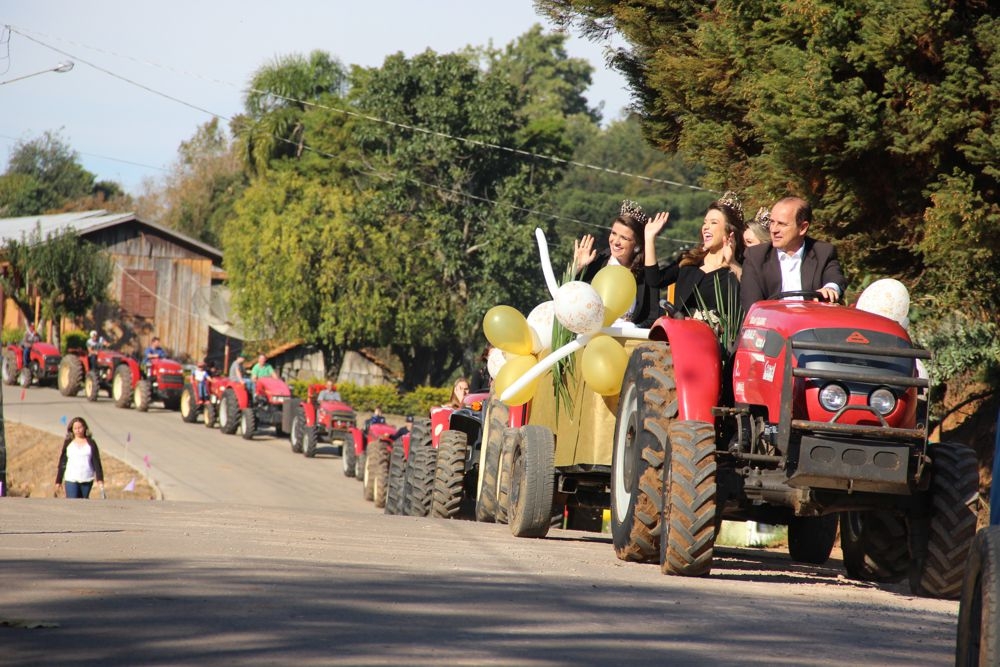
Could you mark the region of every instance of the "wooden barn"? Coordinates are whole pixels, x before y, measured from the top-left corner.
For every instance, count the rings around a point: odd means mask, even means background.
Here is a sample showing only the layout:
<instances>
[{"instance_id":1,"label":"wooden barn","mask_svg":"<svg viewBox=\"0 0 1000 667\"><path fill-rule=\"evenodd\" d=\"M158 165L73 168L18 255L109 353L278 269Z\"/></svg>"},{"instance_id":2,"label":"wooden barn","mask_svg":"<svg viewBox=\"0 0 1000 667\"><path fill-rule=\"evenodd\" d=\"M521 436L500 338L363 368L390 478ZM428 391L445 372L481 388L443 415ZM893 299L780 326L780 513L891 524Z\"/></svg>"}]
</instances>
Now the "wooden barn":
<instances>
[{"instance_id":1,"label":"wooden barn","mask_svg":"<svg viewBox=\"0 0 1000 667\"><path fill-rule=\"evenodd\" d=\"M221 251L169 228L139 219L134 213L109 213L103 210L0 219L0 243L29 238L37 229L44 240L49 234L68 229L105 250L113 261L114 276L108 291L112 301L101 305L84 321L61 323L62 332L73 329L99 329L114 349L138 355L154 336L158 336L163 346L173 357L186 362L197 361L233 342L210 328L212 317L205 305L212 301L213 286L220 286L224 278ZM21 327L25 324L18 308L4 298L3 324L4 328Z\"/></svg>"}]
</instances>

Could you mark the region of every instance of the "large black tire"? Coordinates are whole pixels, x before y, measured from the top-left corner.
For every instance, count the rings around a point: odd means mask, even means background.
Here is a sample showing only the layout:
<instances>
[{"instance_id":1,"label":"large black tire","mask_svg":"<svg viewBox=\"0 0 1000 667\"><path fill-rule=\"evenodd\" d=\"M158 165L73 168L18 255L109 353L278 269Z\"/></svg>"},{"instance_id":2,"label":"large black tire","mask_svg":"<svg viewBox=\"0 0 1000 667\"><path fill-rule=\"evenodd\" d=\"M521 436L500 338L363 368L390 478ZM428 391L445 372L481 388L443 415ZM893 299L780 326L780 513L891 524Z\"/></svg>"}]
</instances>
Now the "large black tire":
<instances>
[{"instance_id":1,"label":"large black tire","mask_svg":"<svg viewBox=\"0 0 1000 667\"><path fill-rule=\"evenodd\" d=\"M480 483L476 501L475 515L476 521L491 523L495 522L497 513L497 499L500 459L503 441L503 432L505 428L505 422L500 415L507 413L496 400L490 400L485 411L485 418L487 422L486 440L483 445L484 449Z\"/></svg>"},{"instance_id":2,"label":"large black tire","mask_svg":"<svg viewBox=\"0 0 1000 667\"><path fill-rule=\"evenodd\" d=\"M116 407L123 408L131 408L133 396L132 375L131 370L127 364L120 364L115 368L112 379L112 394Z\"/></svg>"},{"instance_id":3,"label":"large black tire","mask_svg":"<svg viewBox=\"0 0 1000 667\"><path fill-rule=\"evenodd\" d=\"M636 347L629 360L623 380L616 421L612 463L611 498L611 527L614 547L618 559L641 562L658 562L661 507L661 485L657 482L659 473L646 474L649 467L662 464L663 452L670 448L667 439L671 422L677 417L677 402L672 357L666 343L645 343Z\"/></svg>"},{"instance_id":4,"label":"large black tire","mask_svg":"<svg viewBox=\"0 0 1000 667\"><path fill-rule=\"evenodd\" d=\"M253 409L248 407L243 409L240 414L240 431L241 435L244 440L250 440L252 439L257 427L257 419Z\"/></svg>"},{"instance_id":5,"label":"large black tire","mask_svg":"<svg viewBox=\"0 0 1000 667\"><path fill-rule=\"evenodd\" d=\"M956 667L1000 666L1000 526L991 526L978 533L970 549L960 601L956 649Z\"/></svg>"},{"instance_id":6,"label":"large black tire","mask_svg":"<svg viewBox=\"0 0 1000 667\"><path fill-rule=\"evenodd\" d=\"M389 462L390 454L388 444L382 441L378 441L369 446L368 463L369 474L372 478L373 502L376 508L385 508L389 473Z\"/></svg>"},{"instance_id":7,"label":"large black tire","mask_svg":"<svg viewBox=\"0 0 1000 667\"><path fill-rule=\"evenodd\" d=\"M467 434L461 431L445 430L440 434L437 455L437 461L434 479L433 499L431 515L440 518L453 518L459 515L464 494L465 468L469 445Z\"/></svg>"},{"instance_id":8,"label":"large black tire","mask_svg":"<svg viewBox=\"0 0 1000 667\"><path fill-rule=\"evenodd\" d=\"M302 452L306 458L314 458L317 450L318 438L317 430L315 425L305 425L303 431L303 439Z\"/></svg>"},{"instance_id":9,"label":"large black tire","mask_svg":"<svg viewBox=\"0 0 1000 667\"><path fill-rule=\"evenodd\" d=\"M289 436L290 440L291 451L297 454L303 452L304 434L306 424L304 411L300 408L296 413L292 420Z\"/></svg>"},{"instance_id":10,"label":"large black tire","mask_svg":"<svg viewBox=\"0 0 1000 667\"><path fill-rule=\"evenodd\" d=\"M204 404L202 409L203 413L202 416L204 425L209 428L213 428L217 424L218 418L218 409L216 404L209 402Z\"/></svg>"},{"instance_id":11,"label":"large black tire","mask_svg":"<svg viewBox=\"0 0 1000 667\"><path fill-rule=\"evenodd\" d=\"M798 563L821 565L829 560L836 539L838 523L837 514L830 514L813 518L796 516L792 517L788 525L788 549L791 560Z\"/></svg>"},{"instance_id":12,"label":"large black tire","mask_svg":"<svg viewBox=\"0 0 1000 667\"><path fill-rule=\"evenodd\" d=\"M362 474L362 484L363 498L367 501L374 501L374 495L375 476L372 467L374 463L374 450L367 453L364 457L365 463L364 470Z\"/></svg>"},{"instance_id":13,"label":"large black tire","mask_svg":"<svg viewBox=\"0 0 1000 667\"><path fill-rule=\"evenodd\" d=\"M424 517L429 516L433 497L437 456L437 452L429 439L416 442L412 441L409 459L407 465L406 482L406 504L404 512L407 516Z\"/></svg>"},{"instance_id":14,"label":"large black tire","mask_svg":"<svg viewBox=\"0 0 1000 667\"><path fill-rule=\"evenodd\" d=\"M979 478L977 458L974 450L961 444L943 442L931 446L930 453L932 461L929 515L927 519L919 522L919 527L911 532L911 554L910 587L913 594L954 600L960 596L966 560L970 546L975 536L979 501Z\"/></svg>"},{"instance_id":15,"label":"large black tire","mask_svg":"<svg viewBox=\"0 0 1000 667\"><path fill-rule=\"evenodd\" d=\"M220 430L227 435L233 435L237 430L240 423L240 411L238 398L234 390L227 388L223 393L219 406L219 412L218 417Z\"/></svg>"},{"instance_id":16,"label":"large black tire","mask_svg":"<svg viewBox=\"0 0 1000 667\"><path fill-rule=\"evenodd\" d=\"M904 518L884 509L860 512L849 511L840 513L840 541L845 568L849 577L856 580L889 583L901 581L906 577L910 561L907 530Z\"/></svg>"},{"instance_id":17,"label":"large black tire","mask_svg":"<svg viewBox=\"0 0 1000 667\"><path fill-rule=\"evenodd\" d=\"M401 438L397 438L393 444L389 460L389 467L387 487L387 495L385 505L385 513L391 515L401 514L403 503L403 493L406 462L403 443Z\"/></svg>"},{"instance_id":18,"label":"large black tire","mask_svg":"<svg viewBox=\"0 0 1000 667\"><path fill-rule=\"evenodd\" d=\"M180 415L183 421L187 423L193 423L197 421L198 417L198 403L194 389L190 385L186 385L182 391L180 403Z\"/></svg>"},{"instance_id":19,"label":"large black tire","mask_svg":"<svg viewBox=\"0 0 1000 667\"><path fill-rule=\"evenodd\" d=\"M141 379L136 385L134 395L135 410L142 412L147 412L152 402L152 383L147 379Z\"/></svg>"},{"instance_id":20,"label":"large black tire","mask_svg":"<svg viewBox=\"0 0 1000 667\"><path fill-rule=\"evenodd\" d=\"M61 358L57 379L57 386L61 394L68 397L75 396L79 393L84 375L83 364L79 357L72 355L68 355Z\"/></svg>"},{"instance_id":21,"label":"large black tire","mask_svg":"<svg viewBox=\"0 0 1000 667\"><path fill-rule=\"evenodd\" d=\"M665 574L688 576L704 576L710 573L718 528L716 498L717 494L715 430L713 424L695 421L675 421L670 426L668 434L669 449L664 451L660 557L661 571Z\"/></svg>"},{"instance_id":22,"label":"large black tire","mask_svg":"<svg viewBox=\"0 0 1000 667\"><path fill-rule=\"evenodd\" d=\"M356 475L357 455L353 441L344 440L341 448L342 454L342 466L344 475L349 478L354 478Z\"/></svg>"},{"instance_id":23,"label":"large black tire","mask_svg":"<svg viewBox=\"0 0 1000 667\"><path fill-rule=\"evenodd\" d=\"M23 388L28 388L32 385L33 375L32 365L22 367L17 376L17 384Z\"/></svg>"},{"instance_id":24,"label":"large black tire","mask_svg":"<svg viewBox=\"0 0 1000 667\"><path fill-rule=\"evenodd\" d=\"M2 366L2 379L4 384L14 386L18 381L19 374L17 352L8 349L3 355Z\"/></svg>"},{"instance_id":25,"label":"large black tire","mask_svg":"<svg viewBox=\"0 0 1000 667\"><path fill-rule=\"evenodd\" d=\"M503 430L503 435L497 486L497 505L496 522L502 524L508 524L509 520L512 479L512 471L515 442L517 435L517 429L508 427Z\"/></svg>"},{"instance_id":26,"label":"large black tire","mask_svg":"<svg viewBox=\"0 0 1000 667\"><path fill-rule=\"evenodd\" d=\"M548 532L553 514L554 468L554 438L552 432L541 426L527 425L518 429L514 439L510 494L509 523L512 534L517 537L544 537Z\"/></svg>"},{"instance_id":27,"label":"large black tire","mask_svg":"<svg viewBox=\"0 0 1000 667\"><path fill-rule=\"evenodd\" d=\"M89 371L84 380L84 392L86 400L92 402L96 402L98 398L98 394L100 387L100 377L96 371Z\"/></svg>"}]
</instances>

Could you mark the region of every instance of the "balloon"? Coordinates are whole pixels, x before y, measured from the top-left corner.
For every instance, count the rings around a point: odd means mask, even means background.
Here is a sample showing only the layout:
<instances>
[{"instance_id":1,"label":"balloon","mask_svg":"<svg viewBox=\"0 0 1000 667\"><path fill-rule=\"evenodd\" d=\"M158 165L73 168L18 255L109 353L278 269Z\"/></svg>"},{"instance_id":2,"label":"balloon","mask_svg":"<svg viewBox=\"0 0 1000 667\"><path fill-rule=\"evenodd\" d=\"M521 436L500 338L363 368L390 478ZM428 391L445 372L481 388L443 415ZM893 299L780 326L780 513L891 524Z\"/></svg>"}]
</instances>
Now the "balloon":
<instances>
[{"instance_id":1,"label":"balloon","mask_svg":"<svg viewBox=\"0 0 1000 667\"><path fill-rule=\"evenodd\" d=\"M874 282L865 289L860 296L856 305L858 309L877 314L897 321L904 329L908 328L909 293L907 289L900 281L893 279L881 279Z\"/></svg>"},{"instance_id":2,"label":"balloon","mask_svg":"<svg viewBox=\"0 0 1000 667\"><path fill-rule=\"evenodd\" d=\"M533 346L531 331L523 315L513 307L502 305L491 308L484 317L483 324L484 333L491 344L506 352L521 355L530 354Z\"/></svg>"},{"instance_id":3,"label":"balloon","mask_svg":"<svg viewBox=\"0 0 1000 667\"><path fill-rule=\"evenodd\" d=\"M601 395L609 396L619 393L628 361L628 355L622 345L613 338L606 335L600 335L593 338L584 349L581 361L581 369L584 379L592 390Z\"/></svg>"},{"instance_id":4,"label":"balloon","mask_svg":"<svg viewBox=\"0 0 1000 667\"><path fill-rule=\"evenodd\" d=\"M503 351L497 347L492 347L487 354L487 367L490 377L494 379L496 378L500 370L506 362L506 358Z\"/></svg>"},{"instance_id":5,"label":"balloon","mask_svg":"<svg viewBox=\"0 0 1000 667\"><path fill-rule=\"evenodd\" d=\"M498 396L502 395L507 388L537 363L537 359L532 355L518 355L509 357L495 379L494 386L494 393ZM536 379L530 383L523 389L510 398L506 403L510 406L522 405L532 398L537 388L538 380Z\"/></svg>"},{"instance_id":6,"label":"balloon","mask_svg":"<svg viewBox=\"0 0 1000 667\"><path fill-rule=\"evenodd\" d=\"M617 319L623 316L633 305L636 299L637 287L635 277L629 269L620 265L608 265L603 268L594 276L591 285L600 297L605 307L603 325L608 326Z\"/></svg>"},{"instance_id":7,"label":"balloon","mask_svg":"<svg viewBox=\"0 0 1000 667\"><path fill-rule=\"evenodd\" d=\"M580 281L571 281L560 286L554 299L555 307L555 316L566 329L578 334L583 334L595 332L603 326L605 308L601 298L590 284Z\"/></svg>"},{"instance_id":8,"label":"balloon","mask_svg":"<svg viewBox=\"0 0 1000 667\"><path fill-rule=\"evenodd\" d=\"M550 300L541 303L536 306L532 310L527 317L527 322L530 327L537 338L537 347L532 350L533 354L537 354L543 350L551 348L551 340L554 312L554 301Z\"/></svg>"}]
</instances>

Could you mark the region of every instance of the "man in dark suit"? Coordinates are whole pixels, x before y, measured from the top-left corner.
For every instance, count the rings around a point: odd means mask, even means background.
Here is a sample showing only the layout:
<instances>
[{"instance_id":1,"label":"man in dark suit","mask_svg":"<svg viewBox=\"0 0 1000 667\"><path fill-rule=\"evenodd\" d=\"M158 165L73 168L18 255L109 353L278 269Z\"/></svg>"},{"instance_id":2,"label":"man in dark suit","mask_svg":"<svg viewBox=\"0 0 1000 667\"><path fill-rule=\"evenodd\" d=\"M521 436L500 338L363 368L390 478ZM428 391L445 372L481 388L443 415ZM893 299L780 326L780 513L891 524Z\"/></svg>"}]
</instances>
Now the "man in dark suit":
<instances>
[{"instance_id":1,"label":"man in dark suit","mask_svg":"<svg viewBox=\"0 0 1000 667\"><path fill-rule=\"evenodd\" d=\"M811 206L803 199L796 197L786 197L772 206L770 228L771 243L746 248L741 283L741 301L745 313L757 301L776 298L779 293L804 290L820 292L829 302L839 301L845 292L847 282L842 272L834 245L806 236L812 215Z\"/></svg>"}]
</instances>

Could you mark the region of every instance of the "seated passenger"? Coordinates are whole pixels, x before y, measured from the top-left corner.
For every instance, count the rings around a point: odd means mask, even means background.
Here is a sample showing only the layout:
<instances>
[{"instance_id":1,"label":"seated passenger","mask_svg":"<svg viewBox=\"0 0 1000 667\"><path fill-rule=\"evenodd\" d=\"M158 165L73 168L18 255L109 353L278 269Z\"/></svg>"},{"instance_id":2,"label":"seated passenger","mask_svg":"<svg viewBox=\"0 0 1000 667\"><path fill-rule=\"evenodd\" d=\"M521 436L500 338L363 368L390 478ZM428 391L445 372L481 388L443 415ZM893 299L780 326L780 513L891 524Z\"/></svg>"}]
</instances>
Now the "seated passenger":
<instances>
[{"instance_id":1,"label":"seated passenger","mask_svg":"<svg viewBox=\"0 0 1000 667\"><path fill-rule=\"evenodd\" d=\"M325 388L317 394L317 401L321 402L326 401L342 401L341 397L339 393L336 389L333 380L327 380Z\"/></svg>"}]
</instances>

